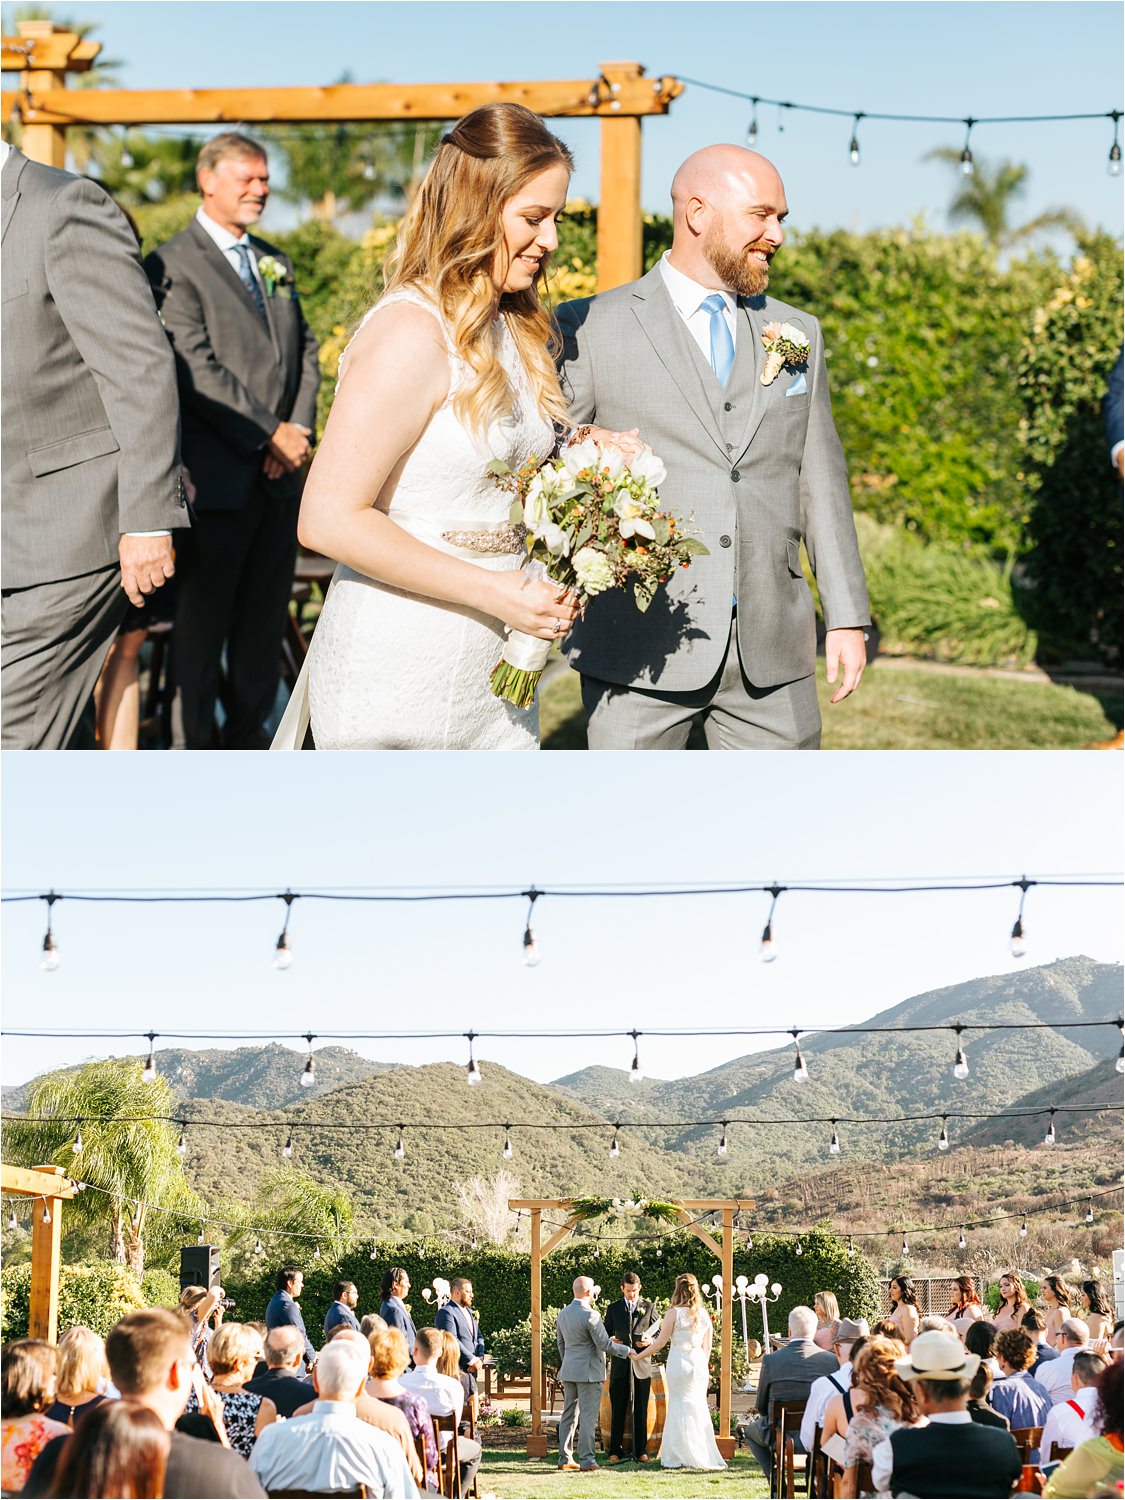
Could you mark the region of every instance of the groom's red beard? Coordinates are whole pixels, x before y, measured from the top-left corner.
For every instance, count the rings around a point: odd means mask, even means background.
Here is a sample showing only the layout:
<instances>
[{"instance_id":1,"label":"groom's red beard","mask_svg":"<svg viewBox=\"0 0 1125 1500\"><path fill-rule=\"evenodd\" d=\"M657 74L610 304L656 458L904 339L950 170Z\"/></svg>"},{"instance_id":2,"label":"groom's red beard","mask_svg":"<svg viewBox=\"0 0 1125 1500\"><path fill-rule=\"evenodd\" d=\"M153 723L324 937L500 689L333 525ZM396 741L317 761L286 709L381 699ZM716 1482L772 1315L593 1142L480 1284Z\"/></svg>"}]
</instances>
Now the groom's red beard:
<instances>
[{"instance_id":1,"label":"groom's red beard","mask_svg":"<svg viewBox=\"0 0 1125 1500\"><path fill-rule=\"evenodd\" d=\"M742 297L754 297L763 293L768 286L769 267L749 258L750 251L758 251L770 255L769 247L760 242L749 247L743 252L733 252L723 238L718 225L712 221L704 238L702 248L705 259L727 288Z\"/></svg>"}]
</instances>

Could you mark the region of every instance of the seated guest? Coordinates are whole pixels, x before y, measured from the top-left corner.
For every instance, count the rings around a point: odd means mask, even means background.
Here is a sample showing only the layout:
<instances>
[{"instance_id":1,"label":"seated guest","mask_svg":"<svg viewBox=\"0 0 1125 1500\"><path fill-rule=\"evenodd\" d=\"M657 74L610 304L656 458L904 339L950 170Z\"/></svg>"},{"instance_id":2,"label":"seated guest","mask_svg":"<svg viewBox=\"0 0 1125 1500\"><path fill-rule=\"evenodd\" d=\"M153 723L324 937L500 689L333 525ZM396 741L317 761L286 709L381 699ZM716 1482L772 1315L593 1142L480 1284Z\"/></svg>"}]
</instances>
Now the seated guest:
<instances>
[{"instance_id":1,"label":"seated guest","mask_svg":"<svg viewBox=\"0 0 1125 1500\"><path fill-rule=\"evenodd\" d=\"M424 1328L418 1331L414 1355L414 1368L400 1376L401 1386L424 1399L431 1417L453 1415L457 1426L460 1426L464 1404L464 1392L459 1379L441 1374L436 1365L445 1348L445 1332L437 1328ZM458 1441L461 1494L467 1495L472 1486L481 1459L481 1444L465 1436ZM441 1433L441 1445L443 1452L453 1434Z\"/></svg>"},{"instance_id":2,"label":"seated guest","mask_svg":"<svg viewBox=\"0 0 1125 1500\"><path fill-rule=\"evenodd\" d=\"M475 1382L473 1376L461 1369L460 1363L462 1352L459 1342L455 1336L446 1329L442 1329L443 1339L443 1350L439 1357L437 1365L439 1373L458 1380L462 1387L465 1396L466 1410L475 1392ZM468 1425L463 1421L461 1425L464 1429Z\"/></svg>"},{"instance_id":3,"label":"seated guest","mask_svg":"<svg viewBox=\"0 0 1125 1500\"><path fill-rule=\"evenodd\" d=\"M988 1404L987 1399L993 1383L992 1372L982 1360L970 1385L967 1409L973 1421L983 1424L1001 1428L1006 1431L1010 1428L1009 1420L997 1412Z\"/></svg>"},{"instance_id":4,"label":"seated guest","mask_svg":"<svg viewBox=\"0 0 1125 1500\"><path fill-rule=\"evenodd\" d=\"M66 1331L59 1340L57 1347L56 1379L57 1387L55 1400L45 1413L48 1418L61 1422L72 1428L85 1412L106 1399L104 1394L109 1374L103 1339L91 1329L82 1325L75 1325Z\"/></svg>"},{"instance_id":5,"label":"seated guest","mask_svg":"<svg viewBox=\"0 0 1125 1500\"><path fill-rule=\"evenodd\" d=\"M995 1350L997 1331L993 1323L987 1320L980 1320L971 1324L964 1335L964 1344L968 1352L976 1355L988 1368L994 1380L1000 1377L1001 1371L995 1356Z\"/></svg>"},{"instance_id":6,"label":"seated guest","mask_svg":"<svg viewBox=\"0 0 1125 1500\"><path fill-rule=\"evenodd\" d=\"M370 1335L370 1375L366 1387L366 1393L397 1408L405 1417L413 1436L423 1435L426 1455L426 1488L436 1488L438 1458L428 1406L424 1398L407 1390L400 1380L410 1363L405 1337L399 1328L389 1327L383 1332Z\"/></svg>"},{"instance_id":7,"label":"seated guest","mask_svg":"<svg viewBox=\"0 0 1125 1500\"><path fill-rule=\"evenodd\" d=\"M858 1488L858 1467L871 1464L874 1448L901 1428L914 1425L919 1418L915 1392L896 1372L895 1363L902 1353L899 1342L879 1337L866 1339L856 1361L851 1392L856 1409L847 1429L843 1462L844 1472L840 1494L851 1499L867 1492Z\"/></svg>"},{"instance_id":8,"label":"seated guest","mask_svg":"<svg viewBox=\"0 0 1125 1500\"><path fill-rule=\"evenodd\" d=\"M1066 1318L1061 1325L1059 1339L1059 1358L1041 1367L1037 1379L1048 1395L1053 1406L1069 1399L1072 1391L1071 1379L1074 1359L1077 1354L1087 1348L1089 1341L1089 1330L1084 1322L1076 1318Z\"/></svg>"},{"instance_id":9,"label":"seated guest","mask_svg":"<svg viewBox=\"0 0 1125 1500\"><path fill-rule=\"evenodd\" d=\"M249 1457L257 1437L279 1415L271 1398L247 1388L262 1351L258 1335L244 1324L224 1324L214 1335L209 1349L213 1376L210 1386L221 1402L223 1423L231 1449L245 1457ZM188 1414L199 1410L199 1403L193 1392L185 1409Z\"/></svg>"},{"instance_id":10,"label":"seated guest","mask_svg":"<svg viewBox=\"0 0 1125 1500\"><path fill-rule=\"evenodd\" d=\"M347 1327L360 1332L360 1324L353 1311L358 1303L358 1291L354 1283L347 1281L338 1281L333 1288L333 1300L324 1319L323 1330L327 1338L336 1327Z\"/></svg>"},{"instance_id":11,"label":"seated guest","mask_svg":"<svg viewBox=\"0 0 1125 1500\"><path fill-rule=\"evenodd\" d=\"M1052 1449L1057 1447L1074 1449L1097 1435L1093 1426L1093 1414L1097 1398L1096 1385L1108 1363L1101 1355L1091 1351L1080 1351L1075 1356L1072 1367L1072 1397L1051 1407L1044 1422L1041 1443L1041 1463L1046 1464L1052 1462Z\"/></svg>"},{"instance_id":12,"label":"seated guest","mask_svg":"<svg viewBox=\"0 0 1125 1500\"><path fill-rule=\"evenodd\" d=\"M1071 1304L1074 1294L1062 1277L1050 1275L1044 1278L1041 1293L1047 1308L1047 1340L1051 1347L1058 1349L1060 1332L1062 1323L1071 1313Z\"/></svg>"},{"instance_id":13,"label":"seated guest","mask_svg":"<svg viewBox=\"0 0 1125 1500\"><path fill-rule=\"evenodd\" d=\"M342 1336L322 1349L312 1376L318 1395L311 1412L268 1426L256 1442L249 1462L265 1489L311 1492L365 1488L369 1497L417 1497L418 1491L400 1448L389 1436L356 1417L355 1401L363 1390L369 1361L361 1346Z\"/></svg>"},{"instance_id":14,"label":"seated guest","mask_svg":"<svg viewBox=\"0 0 1125 1500\"><path fill-rule=\"evenodd\" d=\"M378 1314L368 1313L360 1320L359 1331L366 1340L374 1332L382 1332L388 1327L386 1320Z\"/></svg>"},{"instance_id":15,"label":"seated guest","mask_svg":"<svg viewBox=\"0 0 1125 1500\"><path fill-rule=\"evenodd\" d=\"M996 1346L997 1356L1002 1372L1002 1378L994 1382L989 1401L994 1410L1007 1418L1011 1430L1042 1427L1051 1404L1047 1391L1028 1374L1034 1355L1034 1346L1028 1335L1018 1328L1000 1332ZM1031 1449L1028 1462L1038 1463L1038 1449Z\"/></svg>"},{"instance_id":16,"label":"seated guest","mask_svg":"<svg viewBox=\"0 0 1125 1500\"><path fill-rule=\"evenodd\" d=\"M297 1303L303 1289L303 1271L293 1265L286 1265L279 1269L275 1279L275 1293L266 1307L265 1320L268 1329L283 1326L292 1326L300 1330L304 1343L304 1362L310 1370L317 1358L307 1334L302 1313Z\"/></svg>"},{"instance_id":17,"label":"seated guest","mask_svg":"<svg viewBox=\"0 0 1125 1500\"><path fill-rule=\"evenodd\" d=\"M952 1321L943 1316L930 1314L922 1318L919 1324L919 1332L932 1332L937 1331L956 1335L957 1331Z\"/></svg>"},{"instance_id":18,"label":"seated guest","mask_svg":"<svg viewBox=\"0 0 1125 1500\"><path fill-rule=\"evenodd\" d=\"M271 1401L278 1417L287 1418L293 1415L297 1408L314 1398L315 1392L311 1380L299 1377L304 1367L305 1341L298 1329L288 1325L282 1325L268 1331L264 1346L266 1373L256 1375L246 1383L246 1390L267 1398Z\"/></svg>"},{"instance_id":19,"label":"seated guest","mask_svg":"<svg viewBox=\"0 0 1125 1500\"><path fill-rule=\"evenodd\" d=\"M831 1394L821 1420L821 1445L833 1435L845 1438L857 1405L862 1403L862 1397L851 1386L840 1394ZM851 1349L851 1360L853 1372L856 1359L866 1344L868 1338L861 1336L855 1339ZM904 1348L900 1339L896 1338L891 1341L896 1345L896 1353L901 1354ZM821 1376L810 1392L810 1401L818 1382L827 1378Z\"/></svg>"},{"instance_id":20,"label":"seated guest","mask_svg":"<svg viewBox=\"0 0 1125 1500\"><path fill-rule=\"evenodd\" d=\"M790 1312L788 1321L789 1341L785 1346L763 1358L760 1370L755 1414L745 1427L745 1436L767 1479L772 1479L772 1442L773 1408L776 1401L806 1400L814 1379L839 1368L839 1362L833 1353L818 1348L813 1340L817 1324L816 1314L808 1307L798 1306Z\"/></svg>"},{"instance_id":21,"label":"seated guest","mask_svg":"<svg viewBox=\"0 0 1125 1500\"><path fill-rule=\"evenodd\" d=\"M155 1413L171 1436L162 1494L169 1500L240 1500L244 1497L262 1497L264 1493L244 1459L219 1443L206 1441L172 1430L185 1405L194 1379L199 1380L190 1341L190 1323L180 1312L164 1308L145 1308L129 1314L111 1329L106 1339L106 1354L113 1383L123 1398L145 1406ZM24 1492L31 1499L51 1495L66 1443L80 1440L81 1431L49 1443L32 1467Z\"/></svg>"},{"instance_id":22,"label":"seated guest","mask_svg":"<svg viewBox=\"0 0 1125 1500\"><path fill-rule=\"evenodd\" d=\"M871 1328L871 1334L896 1339L906 1347L898 1324L887 1318L877 1321Z\"/></svg>"},{"instance_id":23,"label":"seated guest","mask_svg":"<svg viewBox=\"0 0 1125 1500\"><path fill-rule=\"evenodd\" d=\"M99 1403L97 1409L89 1402L73 1437L65 1444L51 1495L78 1500L128 1496L136 1500L157 1500L165 1494L164 1481L170 1445L170 1435L155 1412L135 1401L117 1400Z\"/></svg>"},{"instance_id":24,"label":"seated guest","mask_svg":"<svg viewBox=\"0 0 1125 1500\"><path fill-rule=\"evenodd\" d=\"M483 1369L482 1359L486 1348L480 1335L479 1321L472 1311L474 1289L470 1279L458 1276L450 1281L450 1300L435 1314L435 1327L451 1333L457 1338L461 1352L460 1367L470 1378L471 1390L476 1391L476 1378Z\"/></svg>"},{"instance_id":25,"label":"seated guest","mask_svg":"<svg viewBox=\"0 0 1125 1500\"><path fill-rule=\"evenodd\" d=\"M1044 1493L1051 1500L1074 1500L1098 1493L1118 1493L1123 1480L1123 1379L1125 1371L1120 1360L1112 1360L1098 1378L1096 1403L1093 1414L1093 1427L1099 1435L1081 1444L1051 1475Z\"/></svg>"},{"instance_id":26,"label":"seated guest","mask_svg":"<svg viewBox=\"0 0 1125 1500\"><path fill-rule=\"evenodd\" d=\"M974 1278L967 1275L957 1277L952 1303L946 1316L953 1323L955 1331L962 1340L970 1323L984 1318L984 1312L979 1295L976 1289Z\"/></svg>"},{"instance_id":27,"label":"seated guest","mask_svg":"<svg viewBox=\"0 0 1125 1500\"><path fill-rule=\"evenodd\" d=\"M0 1391L2 1395L2 1422L0 1426L0 1486L5 1494L18 1494L23 1490L33 1463L42 1450L55 1439L70 1432L64 1422L47 1416L46 1412L54 1400L56 1389L56 1350L48 1342L36 1339L20 1339L4 1344L0 1358Z\"/></svg>"},{"instance_id":28,"label":"seated guest","mask_svg":"<svg viewBox=\"0 0 1125 1500\"><path fill-rule=\"evenodd\" d=\"M1058 1357L1059 1350L1055 1349L1047 1342L1046 1319L1037 1309L1031 1308L1025 1315L1021 1325L1022 1330L1031 1338L1035 1347L1033 1362L1029 1372L1033 1379L1037 1377L1037 1372L1041 1365Z\"/></svg>"},{"instance_id":29,"label":"seated guest","mask_svg":"<svg viewBox=\"0 0 1125 1500\"><path fill-rule=\"evenodd\" d=\"M852 1364L853 1346L856 1340L868 1337L868 1325L866 1320L837 1319L835 1327L836 1338L832 1350L839 1362L839 1368L814 1380L810 1388L800 1428L800 1438L805 1451L812 1453L816 1427L824 1427L824 1415L829 1402L836 1396L842 1397L851 1388L853 1368Z\"/></svg>"},{"instance_id":30,"label":"seated guest","mask_svg":"<svg viewBox=\"0 0 1125 1500\"><path fill-rule=\"evenodd\" d=\"M967 1352L956 1337L938 1331L918 1335L908 1354L894 1362L897 1375L914 1385L922 1412L929 1420L927 1425L901 1428L873 1449L872 1476L877 1493L920 1497L1008 1497L1021 1474L1019 1451L1010 1434L986 1425L974 1423L967 1409L969 1386L979 1364L978 1356Z\"/></svg>"},{"instance_id":31,"label":"seated guest","mask_svg":"<svg viewBox=\"0 0 1125 1500\"><path fill-rule=\"evenodd\" d=\"M835 1340L835 1326L840 1317L837 1297L830 1291L820 1291L814 1295L813 1309L817 1316L818 1325L812 1339L820 1349L832 1350Z\"/></svg>"},{"instance_id":32,"label":"seated guest","mask_svg":"<svg viewBox=\"0 0 1125 1500\"><path fill-rule=\"evenodd\" d=\"M1021 1277L1013 1270L1002 1274L999 1281L1000 1302L992 1320L998 1333L1010 1329L1019 1329L1023 1317L1031 1306Z\"/></svg>"}]
</instances>

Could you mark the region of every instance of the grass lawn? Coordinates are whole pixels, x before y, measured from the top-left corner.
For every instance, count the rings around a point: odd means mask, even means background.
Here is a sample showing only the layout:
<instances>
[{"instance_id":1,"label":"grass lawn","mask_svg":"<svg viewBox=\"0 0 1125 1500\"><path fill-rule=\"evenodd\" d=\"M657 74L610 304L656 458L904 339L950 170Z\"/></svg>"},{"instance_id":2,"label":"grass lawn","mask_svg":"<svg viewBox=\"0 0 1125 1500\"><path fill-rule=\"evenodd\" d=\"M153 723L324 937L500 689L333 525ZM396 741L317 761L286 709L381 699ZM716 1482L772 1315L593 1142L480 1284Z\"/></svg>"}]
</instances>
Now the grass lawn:
<instances>
[{"instance_id":1,"label":"grass lawn","mask_svg":"<svg viewBox=\"0 0 1125 1500\"><path fill-rule=\"evenodd\" d=\"M823 659L817 663L819 694L824 725L823 748L832 750L971 749L1074 749L1112 738L1120 722L1120 705L1068 686L988 677L949 676L920 669L880 669L878 662L868 669L858 692L840 705L830 706ZM586 749L578 676L569 670L553 678L542 697L540 718L544 750ZM692 731L689 748L706 748L699 724Z\"/></svg>"},{"instance_id":2,"label":"grass lawn","mask_svg":"<svg viewBox=\"0 0 1125 1500\"><path fill-rule=\"evenodd\" d=\"M530 1497L560 1496L623 1497L662 1496L675 1500L685 1497L736 1497L740 1500L769 1496L769 1488L756 1461L740 1451L726 1470L714 1473L677 1470L662 1471L655 1460L644 1466L628 1463L587 1474L556 1471L557 1455L552 1449L547 1460L528 1460L522 1451L484 1449L479 1474L479 1485L482 1495L491 1492L501 1497Z\"/></svg>"}]
</instances>

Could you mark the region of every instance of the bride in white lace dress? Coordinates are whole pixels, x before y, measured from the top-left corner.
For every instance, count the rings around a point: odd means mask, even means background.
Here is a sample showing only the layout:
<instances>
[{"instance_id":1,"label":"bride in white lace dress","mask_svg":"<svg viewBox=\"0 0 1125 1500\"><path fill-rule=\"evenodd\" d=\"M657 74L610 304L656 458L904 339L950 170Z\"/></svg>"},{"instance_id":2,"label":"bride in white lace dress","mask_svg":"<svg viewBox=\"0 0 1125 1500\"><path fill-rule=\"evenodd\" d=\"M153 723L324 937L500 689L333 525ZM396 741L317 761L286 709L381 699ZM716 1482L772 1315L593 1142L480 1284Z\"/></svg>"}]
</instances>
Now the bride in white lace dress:
<instances>
[{"instance_id":1,"label":"bride in white lace dress","mask_svg":"<svg viewBox=\"0 0 1125 1500\"><path fill-rule=\"evenodd\" d=\"M537 709L521 710L492 695L488 677L502 654L505 625L545 639L564 635L576 613L573 597L522 572L522 536L509 522L510 497L491 482L486 468L497 457L513 467L548 457L568 416L552 358L552 327L538 295L569 183L571 154L538 117L517 104L493 104L466 115L444 139L399 235L386 294L364 319L343 357L337 396L304 492L299 525L300 542L339 563L311 644L309 657L273 747L301 749L309 721L316 749L538 749Z\"/></svg>"},{"instance_id":2,"label":"bride in white lace dress","mask_svg":"<svg viewBox=\"0 0 1125 1500\"><path fill-rule=\"evenodd\" d=\"M707 1400L708 1374L712 1343L712 1325L702 1300L696 1276L686 1273L677 1277L673 1298L661 1325L661 1332L647 1348L630 1356L634 1359L647 1359L671 1343L665 1368L666 1408L660 1455L662 1468L723 1469L727 1466L718 1450Z\"/></svg>"}]
</instances>

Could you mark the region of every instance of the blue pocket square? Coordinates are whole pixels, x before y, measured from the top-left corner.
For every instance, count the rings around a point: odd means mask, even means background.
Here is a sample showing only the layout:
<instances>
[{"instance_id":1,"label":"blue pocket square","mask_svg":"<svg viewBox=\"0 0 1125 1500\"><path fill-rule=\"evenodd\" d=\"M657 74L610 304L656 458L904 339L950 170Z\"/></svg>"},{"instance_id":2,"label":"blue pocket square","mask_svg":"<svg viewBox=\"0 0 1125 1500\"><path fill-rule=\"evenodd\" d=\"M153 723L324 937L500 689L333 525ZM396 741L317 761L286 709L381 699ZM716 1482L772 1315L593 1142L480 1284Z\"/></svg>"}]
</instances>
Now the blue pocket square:
<instances>
[{"instance_id":1,"label":"blue pocket square","mask_svg":"<svg viewBox=\"0 0 1125 1500\"><path fill-rule=\"evenodd\" d=\"M807 385L804 373L801 373L788 387L785 393L786 397L807 393Z\"/></svg>"}]
</instances>

